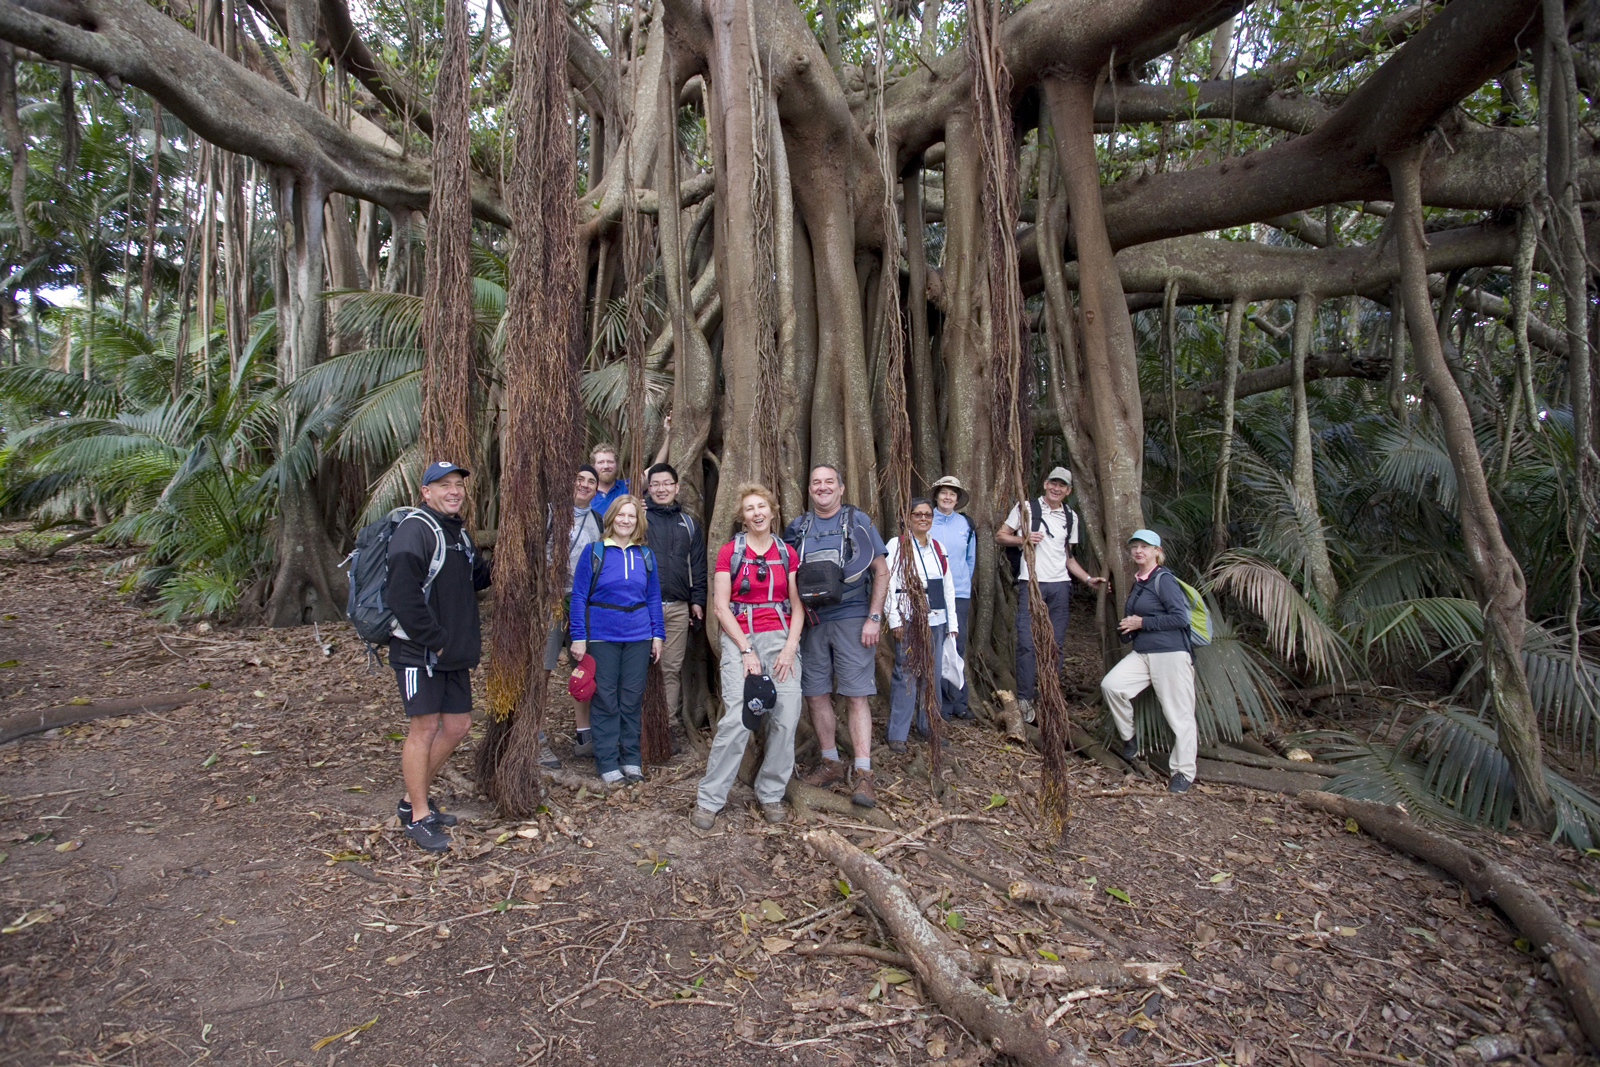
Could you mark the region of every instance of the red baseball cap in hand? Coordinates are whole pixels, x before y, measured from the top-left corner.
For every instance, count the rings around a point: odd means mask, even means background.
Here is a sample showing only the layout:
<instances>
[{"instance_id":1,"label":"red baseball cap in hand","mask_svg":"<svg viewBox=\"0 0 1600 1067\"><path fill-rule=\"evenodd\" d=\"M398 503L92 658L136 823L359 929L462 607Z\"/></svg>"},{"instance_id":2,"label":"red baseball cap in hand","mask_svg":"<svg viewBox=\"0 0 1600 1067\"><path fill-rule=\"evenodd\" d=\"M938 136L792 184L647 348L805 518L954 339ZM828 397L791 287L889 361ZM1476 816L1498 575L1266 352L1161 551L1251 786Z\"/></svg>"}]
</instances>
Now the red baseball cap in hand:
<instances>
[{"instance_id":1,"label":"red baseball cap in hand","mask_svg":"<svg viewBox=\"0 0 1600 1067\"><path fill-rule=\"evenodd\" d=\"M567 686L570 697L578 701L585 701L591 699L595 691L595 659L587 653L578 660L569 677Z\"/></svg>"}]
</instances>

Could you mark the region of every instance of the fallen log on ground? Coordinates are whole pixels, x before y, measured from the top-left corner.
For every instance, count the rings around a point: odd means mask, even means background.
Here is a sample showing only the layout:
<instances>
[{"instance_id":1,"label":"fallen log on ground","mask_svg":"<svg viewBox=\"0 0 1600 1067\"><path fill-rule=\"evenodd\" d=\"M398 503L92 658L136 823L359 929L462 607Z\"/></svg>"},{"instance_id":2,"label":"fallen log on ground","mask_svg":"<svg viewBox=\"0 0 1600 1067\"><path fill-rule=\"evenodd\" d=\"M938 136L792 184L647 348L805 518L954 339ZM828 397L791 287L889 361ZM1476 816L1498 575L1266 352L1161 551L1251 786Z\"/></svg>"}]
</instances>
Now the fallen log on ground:
<instances>
[{"instance_id":1,"label":"fallen log on ground","mask_svg":"<svg viewBox=\"0 0 1600 1067\"><path fill-rule=\"evenodd\" d=\"M1311 761L1290 760L1274 756L1268 757L1225 747L1201 747L1198 751L1199 757L1260 769L1317 774L1335 778L1345 773L1345 769L1333 764Z\"/></svg>"},{"instance_id":2,"label":"fallen log on ground","mask_svg":"<svg viewBox=\"0 0 1600 1067\"><path fill-rule=\"evenodd\" d=\"M1141 986L1155 986L1167 975L1179 969L1179 964L1159 962L1086 961L1067 963L1042 963L997 956L989 959L991 972L1010 981L1077 989L1093 986L1111 990Z\"/></svg>"},{"instance_id":3,"label":"fallen log on ground","mask_svg":"<svg viewBox=\"0 0 1600 1067\"><path fill-rule=\"evenodd\" d=\"M202 692L180 692L125 698L78 705L66 705L47 708L36 711L17 713L0 720L0 744L65 726L107 717L169 710L195 702L201 696Z\"/></svg>"},{"instance_id":4,"label":"fallen log on ground","mask_svg":"<svg viewBox=\"0 0 1600 1067\"><path fill-rule=\"evenodd\" d=\"M803 838L824 858L838 867L852 884L865 891L898 944L907 953L922 984L946 1012L993 1049L1013 1057L1026 1066L1088 1067L1091 1061L1071 1044L1052 1039L1043 1028L967 978L956 958L942 942L933 926L923 917L899 880L884 866L831 831L813 831Z\"/></svg>"},{"instance_id":5,"label":"fallen log on ground","mask_svg":"<svg viewBox=\"0 0 1600 1067\"><path fill-rule=\"evenodd\" d=\"M1074 749L1089 757L1108 769L1118 774L1134 773L1134 769L1126 762L1103 746L1081 727L1069 721L1070 739Z\"/></svg>"},{"instance_id":6,"label":"fallen log on ground","mask_svg":"<svg viewBox=\"0 0 1600 1067\"><path fill-rule=\"evenodd\" d=\"M601 777L585 775L565 769L540 768L540 774L552 784L563 786L576 792L586 788L590 794L603 794L609 792L612 787L607 785Z\"/></svg>"},{"instance_id":7,"label":"fallen log on ground","mask_svg":"<svg viewBox=\"0 0 1600 1067\"><path fill-rule=\"evenodd\" d=\"M786 797L799 817L806 820L812 812L823 811L891 830L898 828L891 818L879 808L864 808L853 804L849 796L804 784L796 777L792 777L786 788Z\"/></svg>"},{"instance_id":8,"label":"fallen log on ground","mask_svg":"<svg viewBox=\"0 0 1600 1067\"><path fill-rule=\"evenodd\" d=\"M1004 733L1010 739L1025 744L1029 741L1022 715L1014 694L1008 690L995 690L995 698L1000 704L1000 717L1004 727Z\"/></svg>"},{"instance_id":9,"label":"fallen log on ground","mask_svg":"<svg viewBox=\"0 0 1600 1067\"><path fill-rule=\"evenodd\" d=\"M1320 792L1304 792L1297 799L1303 808L1357 821L1361 829L1383 843L1441 869L1458 880L1475 900L1486 900L1495 905L1552 965L1564 996L1591 1046L1600 1051L1600 950L1570 926L1519 875L1464 844L1414 824L1403 809Z\"/></svg>"},{"instance_id":10,"label":"fallen log on ground","mask_svg":"<svg viewBox=\"0 0 1600 1067\"><path fill-rule=\"evenodd\" d=\"M1007 888L1008 895L1012 900L1079 908L1085 901L1084 895L1075 889L1020 879L1011 882Z\"/></svg>"},{"instance_id":11,"label":"fallen log on ground","mask_svg":"<svg viewBox=\"0 0 1600 1067\"><path fill-rule=\"evenodd\" d=\"M1232 747L1257 755L1269 758L1283 758L1282 754L1248 733L1244 733L1238 741L1230 743Z\"/></svg>"},{"instance_id":12,"label":"fallen log on ground","mask_svg":"<svg viewBox=\"0 0 1600 1067\"><path fill-rule=\"evenodd\" d=\"M1204 782L1237 785L1269 792L1293 795L1325 788L1330 779L1324 775L1260 769L1239 764L1202 758L1197 761L1197 781Z\"/></svg>"},{"instance_id":13,"label":"fallen log on ground","mask_svg":"<svg viewBox=\"0 0 1600 1067\"><path fill-rule=\"evenodd\" d=\"M46 562L63 550L93 538L102 532L105 527L97 526L77 532L62 539L37 552L31 551L19 542L14 542L14 546L22 555L21 562L36 564Z\"/></svg>"}]
</instances>

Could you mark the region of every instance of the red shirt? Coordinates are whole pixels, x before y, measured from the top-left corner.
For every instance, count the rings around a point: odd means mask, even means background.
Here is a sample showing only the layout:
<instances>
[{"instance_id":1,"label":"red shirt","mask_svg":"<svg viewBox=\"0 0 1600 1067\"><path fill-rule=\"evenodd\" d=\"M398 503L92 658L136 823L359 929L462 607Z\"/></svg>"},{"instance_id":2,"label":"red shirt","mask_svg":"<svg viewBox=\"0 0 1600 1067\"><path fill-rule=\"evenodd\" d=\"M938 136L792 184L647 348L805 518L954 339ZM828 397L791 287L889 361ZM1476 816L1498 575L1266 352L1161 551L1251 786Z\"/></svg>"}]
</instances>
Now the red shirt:
<instances>
[{"instance_id":1,"label":"red shirt","mask_svg":"<svg viewBox=\"0 0 1600 1067\"><path fill-rule=\"evenodd\" d=\"M788 629L785 619L791 612L789 605L789 576L797 562L794 552L790 551L787 569L782 565L778 540L774 538L763 557L768 562L766 583L758 580L757 554L746 544L743 560L733 561L734 541L726 542L718 551L715 569L717 573L729 573L731 586L731 607L745 633L764 632ZM750 609L741 608L741 604L765 604L769 601L784 601L784 613L782 617L773 606L761 606ZM740 592L742 579L749 578L750 590L746 595Z\"/></svg>"}]
</instances>

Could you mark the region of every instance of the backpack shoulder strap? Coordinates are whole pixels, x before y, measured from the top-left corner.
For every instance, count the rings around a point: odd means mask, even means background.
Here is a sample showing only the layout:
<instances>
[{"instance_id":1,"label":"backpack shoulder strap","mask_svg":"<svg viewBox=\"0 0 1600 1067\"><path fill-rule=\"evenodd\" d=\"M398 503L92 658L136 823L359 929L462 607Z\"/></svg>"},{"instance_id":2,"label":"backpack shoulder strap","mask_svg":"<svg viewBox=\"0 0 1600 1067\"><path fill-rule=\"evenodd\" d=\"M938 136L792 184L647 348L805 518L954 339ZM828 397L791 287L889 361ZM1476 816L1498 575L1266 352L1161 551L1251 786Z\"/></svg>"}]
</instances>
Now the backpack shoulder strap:
<instances>
[{"instance_id":1,"label":"backpack shoulder strap","mask_svg":"<svg viewBox=\"0 0 1600 1067\"><path fill-rule=\"evenodd\" d=\"M1032 530L1035 531L1039 530L1043 524L1043 507L1042 502L1038 497L1030 499L1029 504L1031 515Z\"/></svg>"},{"instance_id":2,"label":"backpack shoulder strap","mask_svg":"<svg viewBox=\"0 0 1600 1067\"><path fill-rule=\"evenodd\" d=\"M395 509L389 516L401 515L395 523L395 528L408 519L416 518L425 522L434 534L435 544L427 573L422 586L424 600L429 595L432 585L443 567L448 549L443 530L439 523L426 510L409 506ZM468 550L469 560L472 553Z\"/></svg>"},{"instance_id":3,"label":"backpack shoulder strap","mask_svg":"<svg viewBox=\"0 0 1600 1067\"><path fill-rule=\"evenodd\" d=\"M940 541L936 538L930 538L938 559L941 565L941 574L948 570L948 557Z\"/></svg>"}]
</instances>

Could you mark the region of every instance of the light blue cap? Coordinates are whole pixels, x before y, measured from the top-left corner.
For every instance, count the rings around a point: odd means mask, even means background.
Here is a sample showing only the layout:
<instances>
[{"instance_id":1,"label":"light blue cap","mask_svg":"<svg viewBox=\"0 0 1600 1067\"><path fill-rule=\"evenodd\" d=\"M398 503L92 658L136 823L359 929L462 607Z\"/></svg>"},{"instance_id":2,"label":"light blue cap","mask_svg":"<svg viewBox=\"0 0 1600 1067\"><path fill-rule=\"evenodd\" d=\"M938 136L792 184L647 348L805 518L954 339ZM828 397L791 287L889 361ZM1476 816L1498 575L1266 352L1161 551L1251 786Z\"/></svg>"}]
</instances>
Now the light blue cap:
<instances>
[{"instance_id":1,"label":"light blue cap","mask_svg":"<svg viewBox=\"0 0 1600 1067\"><path fill-rule=\"evenodd\" d=\"M1135 531L1128 539L1130 543L1134 541L1141 541L1155 547L1160 547L1162 543L1160 535L1154 531L1149 529L1140 529Z\"/></svg>"}]
</instances>

